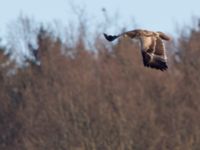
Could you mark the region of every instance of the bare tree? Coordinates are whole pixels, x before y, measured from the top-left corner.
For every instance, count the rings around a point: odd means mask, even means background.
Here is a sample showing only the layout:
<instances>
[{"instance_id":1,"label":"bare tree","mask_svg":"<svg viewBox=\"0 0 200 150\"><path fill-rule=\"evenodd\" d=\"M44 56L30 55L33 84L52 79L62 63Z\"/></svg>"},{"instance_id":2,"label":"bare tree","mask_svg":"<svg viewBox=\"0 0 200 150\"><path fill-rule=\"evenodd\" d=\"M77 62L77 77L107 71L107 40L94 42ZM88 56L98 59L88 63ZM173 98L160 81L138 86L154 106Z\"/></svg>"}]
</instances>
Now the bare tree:
<instances>
[{"instance_id":1,"label":"bare tree","mask_svg":"<svg viewBox=\"0 0 200 150\"><path fill-rule=\"evenodd\" d=\"M38 25L32 18L32 20L27 17L20 15L19 18L8 25L8 32L6 37L7 49L6 54L7 52L10 56L11 60L15 61L17 64L18 65L24 65L24 62L28 59L34 59L34 56L31 49L29 48L37 49L38 45L37 43ZM31 44L31 48L30 46Z\"/></svg>"}]
</instances>

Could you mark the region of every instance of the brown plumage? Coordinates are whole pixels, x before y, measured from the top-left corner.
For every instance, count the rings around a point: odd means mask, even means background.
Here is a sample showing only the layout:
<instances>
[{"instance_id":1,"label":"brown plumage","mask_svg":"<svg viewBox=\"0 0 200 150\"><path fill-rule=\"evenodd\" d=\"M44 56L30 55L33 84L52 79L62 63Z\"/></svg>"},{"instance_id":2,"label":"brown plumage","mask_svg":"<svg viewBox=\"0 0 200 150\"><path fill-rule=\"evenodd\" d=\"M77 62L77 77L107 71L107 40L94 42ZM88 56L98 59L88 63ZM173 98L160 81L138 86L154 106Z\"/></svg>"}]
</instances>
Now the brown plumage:
<instances>
[{"instance_id":1,"label":"brown plumage","mask_svg":"<svg viewBox=\"0 0 200 150\"><path fill-rule=\"evenodd\" d=\"M144 30L136 29L138 30L134 30L122 33L118 35L108 35L104 33L105 38L110 42L120 37L128 37L132 39L134 38L139 40L141 45L141 49L143 61L144 66L153 68L158 69L163 71L167 69L168 68L167 63L167 59L165 47L162 40L170 41L170 37L165 34L161 32L155 32Z\"/></svg>"}]
</instances>

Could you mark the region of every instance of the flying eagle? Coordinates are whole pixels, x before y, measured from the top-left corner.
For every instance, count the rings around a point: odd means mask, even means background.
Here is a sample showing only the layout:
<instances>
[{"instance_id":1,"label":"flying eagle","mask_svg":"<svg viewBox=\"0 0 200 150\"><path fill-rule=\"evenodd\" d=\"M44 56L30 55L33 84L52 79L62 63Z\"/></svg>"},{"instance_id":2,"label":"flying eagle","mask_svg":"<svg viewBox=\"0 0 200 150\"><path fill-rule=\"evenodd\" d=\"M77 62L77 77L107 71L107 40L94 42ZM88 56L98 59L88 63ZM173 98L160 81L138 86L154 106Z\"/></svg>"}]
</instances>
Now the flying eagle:
<instances>
[{"instance_id":1,"label":"flying eagle","mask_svg":"<svg viewBox=\"0 0 200 150\"><path fill-rule=\"evenodd\" d=\"M171 38L165 34L161 32L154 32L146 30L136 29L137 30L127 31L129 32L124 32L118 35L108 35L104 33L105 38L110 42L120 37L128 37L132 39L134 38L139 40L141 45L141 50L143 61L144 66L153 68L158 69L162 71L166 70L168 68L167 63L167 57L165 48L164 44L162 40L164 40L169 41Z\"/></svg>"}]
</instances>

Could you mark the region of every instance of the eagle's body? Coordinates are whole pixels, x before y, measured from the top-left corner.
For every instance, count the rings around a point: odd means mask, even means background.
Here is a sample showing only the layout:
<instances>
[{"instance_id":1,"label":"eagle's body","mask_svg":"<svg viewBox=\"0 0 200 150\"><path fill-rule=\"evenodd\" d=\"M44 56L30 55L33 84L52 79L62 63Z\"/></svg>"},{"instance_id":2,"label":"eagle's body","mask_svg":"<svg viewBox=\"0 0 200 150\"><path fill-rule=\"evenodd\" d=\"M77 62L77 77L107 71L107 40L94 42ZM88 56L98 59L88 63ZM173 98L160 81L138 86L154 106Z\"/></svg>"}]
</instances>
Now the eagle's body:
<instances>
[{"instance_id":1,"label":"eagle's body","mask_svg":"<svg viewBox=\"0 0 200 150\"><path fill-rule=\"evenodd\" d=\"M115 36L104 34L105 38L109 41L112 41L120 37L128 37L132 39L134 38L139 40L140 41L141 49L143 60L144 66L162 70L162 71L167 69L168 68L167 64L167 60L166 51L162 40L164 40L169 41L170 39L168 36L161 32L155 32L144 30L136 29L138 30L134 30L122 33L118 35L113 35Z\"/></svg>"}]
</instances>

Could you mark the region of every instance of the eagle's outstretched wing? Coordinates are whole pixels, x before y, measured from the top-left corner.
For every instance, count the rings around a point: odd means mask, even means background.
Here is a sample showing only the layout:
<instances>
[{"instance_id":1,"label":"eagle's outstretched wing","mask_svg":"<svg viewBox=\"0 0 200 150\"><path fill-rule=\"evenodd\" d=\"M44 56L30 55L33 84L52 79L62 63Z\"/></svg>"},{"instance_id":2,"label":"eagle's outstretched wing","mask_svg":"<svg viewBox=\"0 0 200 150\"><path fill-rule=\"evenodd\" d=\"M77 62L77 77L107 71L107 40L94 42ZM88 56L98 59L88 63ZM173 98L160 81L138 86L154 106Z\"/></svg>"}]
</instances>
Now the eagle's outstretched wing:
<instances>
[{"instance_id":1,"label":"eagle's outstretched wing","mask_svg":"<svg viewBox=\"0 0 200 150\"><path fill-rule=\"evenodd\" d=\"M157 37L156 42L155 51L154 49L153 53L148 52L150 51L142 51L142 54L144 66L153 68L158 69L163 71L167 69L168 68L167 63L167 59L166 52L163 42L160 38L158 38Z\"/></svg>"},{"instance_id":2,"label":"eagle's outstretched wing","mask_svg":"<svg viewBox=\"0 0 200 150\"><path fill-rule=\"evenodd\" d=\"M111 42L112 41L122 36L126 36L130 38L133 38L138 34L139 30L133 30L131 31L123 32L123 33L116 35L109 35L105 33L104 34L105 39L106 39Z\"/></svg>"}]
</instances>

